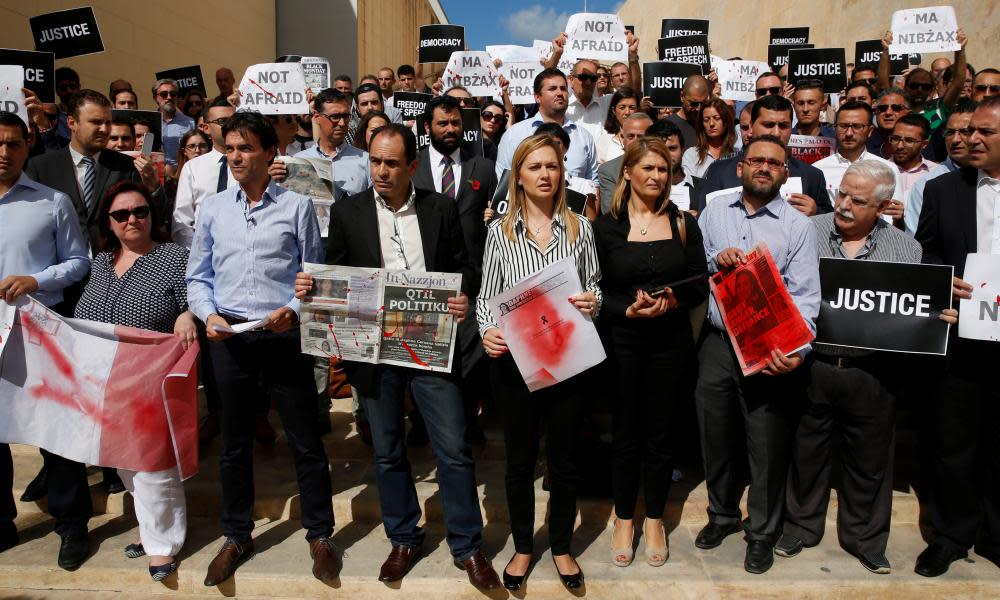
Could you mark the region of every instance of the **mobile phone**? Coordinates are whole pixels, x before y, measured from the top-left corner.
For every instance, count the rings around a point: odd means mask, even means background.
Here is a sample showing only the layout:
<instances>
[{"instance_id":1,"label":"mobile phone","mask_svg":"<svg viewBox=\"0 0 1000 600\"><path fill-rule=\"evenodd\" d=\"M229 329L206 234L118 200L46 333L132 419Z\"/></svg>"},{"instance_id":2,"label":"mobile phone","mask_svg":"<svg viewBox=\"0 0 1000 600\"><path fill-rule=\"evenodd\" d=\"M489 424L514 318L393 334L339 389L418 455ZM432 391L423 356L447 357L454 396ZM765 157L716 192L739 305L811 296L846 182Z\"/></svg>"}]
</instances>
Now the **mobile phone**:
<instances>
[{"instance_id":1,"label":"mobile phone","mask_svg":"<svg viewBox=\"0 0 1000 600\"><path fill-rule=\"evenodd\" d=\"M649 290L646 290L651 297L655 298L665 294L667 289L675 289L684 285L697 282L701 280L705 280L708 277L705 275L696 275L662 286L657 286Z\"/></svg>"},{"instance_id":2,"label":"mobile phone","mask_svg":"<svg viewBox=\"0 0 1000 600\"><path fill-rule=\"evenodd\" d=\"M143 142L140 154L143 156L148 157L150 156L152 151L154 139L155 136L150 132L143 136Z\"/></svg>"}]
</instances>

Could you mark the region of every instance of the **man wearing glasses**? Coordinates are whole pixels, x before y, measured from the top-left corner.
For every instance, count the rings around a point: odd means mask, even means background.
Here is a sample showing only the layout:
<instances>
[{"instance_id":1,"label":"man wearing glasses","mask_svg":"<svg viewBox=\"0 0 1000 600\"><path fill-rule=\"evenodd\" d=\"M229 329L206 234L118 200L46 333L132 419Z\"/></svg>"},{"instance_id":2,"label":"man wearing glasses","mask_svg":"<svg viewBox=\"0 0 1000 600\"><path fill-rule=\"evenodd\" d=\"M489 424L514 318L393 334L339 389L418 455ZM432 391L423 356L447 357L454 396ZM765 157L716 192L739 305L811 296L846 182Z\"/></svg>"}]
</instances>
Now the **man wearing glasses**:
<instances>
[{"instance_id":1,"label":"man wearing glasses","mask_svg":"<svg viewBox=\"0 0 1000 600\"><path fill-rule=\"evenodd\" d=\"M159 79L151 90L161 116L161 136L165 162L175 168L178 151L180 139L183 135L195 127L194 120L177 110L178 90L177 83L171 79Z\"/></svg>"},{"instance_id":2,"label":"man wearing glasses","mask_svg":"<svg viewBox=\"0 0 1000 600\"><path fill-rule=\"evenodd\" d=\"M874 106L876 128L868 139L867 148L872 153L886 159L890 158L892 151L888 144L888 139L891 135L894 126L897 119L910 112L910 102L908 94L904 90L897 88L889 88L880 92L876 98Z\"/></svg>"},{"instance_id":3,"label":"man wearing glasses","mask_svg":"<svg viewBox=\"0 0 1000 600\"><path fill-rule=\"evenodd\" d=\"M596 140L607 118L608 108L612 99L612 95L597 96L595 92L598 76L597 72L598 66L593 60L580 60L575 65L569 79L575 97L567 106L566 117L586 129Z\"/></svg>"},{"instance_id":4,"label":"man wearing glasses","mask_svg":"<svg viewBox=\"0 0 1000 600\"><path fill-rule=\"evenodd\" d=\"M978 72L974 78L972 99L979 103L989 97L1000 95L1000 71L993 68L986 68Z\"/></svg>"},{"instance_id":5,"label":"man wearing glasses","mask_svg":"<svg viewBox=\"0 0 1000 600\"><path fill-rule=\"evenodd\" d=\"M911 190L916 182L938 164L925 158L921 153L929 146L930 125L924 117L918 114L911 113L900 118L896 122L889 142L893 150L892 159L900 174L900 181L897 187L897 194L893 197L903 199L908 198ZM909 229L908 233L912 234L916 232Z\"/></svg>"},{"instance_id":6,"label":"man wearing glasses","mask_svg":"<svg viewBox=\"0 0 1000 600\"><path fill-rule=\"evenodd\" d=\"M683 82L681 93L681 109L666 119L676 125L681 131L685 151L697 144L696 125L700 119L702 107L711 97L711 86L705 77L698 75L691 75Z\"/></svg>"}]
</instances>

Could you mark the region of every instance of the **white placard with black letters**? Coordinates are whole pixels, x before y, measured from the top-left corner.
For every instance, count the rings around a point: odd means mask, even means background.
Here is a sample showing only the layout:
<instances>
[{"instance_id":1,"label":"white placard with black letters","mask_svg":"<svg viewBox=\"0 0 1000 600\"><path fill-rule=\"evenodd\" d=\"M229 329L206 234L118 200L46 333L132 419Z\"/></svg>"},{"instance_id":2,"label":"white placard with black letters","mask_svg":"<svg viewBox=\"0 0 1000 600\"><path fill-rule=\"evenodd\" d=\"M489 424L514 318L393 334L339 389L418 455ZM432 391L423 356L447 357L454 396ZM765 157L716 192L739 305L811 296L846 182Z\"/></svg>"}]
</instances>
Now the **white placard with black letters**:
<instances>
[{"instance_id":1,"label":"white placard with black letters","mask_svg":"<svg viewBox=\"0 0 1000 600\"><path fill-rule=\"evenodd\" d=\"M961 46L957 40L957 21L954 8L950 6L938 6L900 10L893 13L891 21L891 29L893 36L893 42L889 49L894 54L946 52L959 50Z\"/></svg>"},{"instance_id":2,"label":"white placard with black letters","mask_svg":"<svg viewBox=\"0 0 1000 600\"><path fill-rule=\"evenodd\" d=\"M567 39L564 48L564 56L569 60L590 59L602 61L628 61L628 47L624 25L618 15L599 13L578 13L570 16L566 26Z\"/></svg>"},{"instance_id":3,"label":"white placard with black letters","mask_svg":"<svg viewBox=\"0 0 1000 600\"><path fill-rule=\"evenodd\" d=\"M296 62L266 63L249 66L239 84L240 102L239 111L255 111L267 115L290 114L305 114L310 112L305 93L306 86L301 64Z\"/></svg>"},{"instance_id":4,"label":"white placard with black letters","mask_svg":"<svg viewBox=\"0 0 1000 600\"><path fill-rule=\"evenodd\" d=\"M449 60L443 78L443 84L445 89L457 86L461 86L467 89L472 96L477 97L485 96L498 97L502 96L499 81L499 73L494 65L492 60L485 51L469 51L467 52L453 52Z\"/></svg>"},{"instance_id":5,"label":"white placard with black letters","mask_svg":"<svg viewBox=\"0 0 1000 600\"><path fill-rule=\"evenodd\" d=\"M760 61L739 60L727 61L726 60L713 62L721 89L720 97L727 100L744 101L752 101L756 99L755 91L756 87L756 81L759 75L769 70L768 64Z\"/></svg>"}]
</instances>

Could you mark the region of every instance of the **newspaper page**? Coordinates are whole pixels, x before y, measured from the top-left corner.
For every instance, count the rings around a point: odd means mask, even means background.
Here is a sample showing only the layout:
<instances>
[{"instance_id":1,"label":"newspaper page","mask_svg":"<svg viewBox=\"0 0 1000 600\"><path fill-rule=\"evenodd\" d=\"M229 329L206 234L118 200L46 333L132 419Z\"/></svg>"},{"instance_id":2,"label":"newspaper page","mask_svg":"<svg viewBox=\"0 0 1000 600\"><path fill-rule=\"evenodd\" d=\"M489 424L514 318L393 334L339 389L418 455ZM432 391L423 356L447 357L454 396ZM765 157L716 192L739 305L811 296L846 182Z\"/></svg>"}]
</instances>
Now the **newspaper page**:
<instances>
[{"instance_id":1,"label":"newspaper page","mask_svg":"<svg viewBox=\"0 0 1000 600\"><path fill-rule=\"evenodd\" d=\"M382 291L381 270L307 263L303 267L314 277L314 287L310 295L302 300L300 311L302 352L322 357L369 362L376 362L381 341Z\"/></svg>"},{"instance_id":2,"label":"newspaper page","mask_svg":"<svg viewBox=\"0 0 1000 600\"><path fill-rule=\"evenodd\" d=\"M334 200L333 187L333 170L332 161L317 158L281 156L277 158L287 166L287 177L280 185L290 190L307 196L312 199L322 237L327 237L329 232L330 210Z\"/></svg>"},{"instance_id":3,"label":"newspaper page","mask_svg":"<svg viewBox=\"0 0 1000 600\"><path fill-rule=\"evenodd\" d=\"M806 347L815 337L795 305L765 244L761 243L746 253L746 263L731 270L717 273L710 278L710 286L744 375L748 376L763 370L773 348L787 355Z\"/></svg>"},{"instance_id":4,"label":"newspaper page","mask_svg":"<svg viewBox=\"0 0 1000 600\"><path fill-rule=\"evenodd\" d=\"M461 289L462 274L438 273L407 271L385 271L383 293L384 319L382 344L378 362L386 364L450 372L457 329L455 319L448 311L447 299L457 295Z\"/></svg>"}]
</instances>

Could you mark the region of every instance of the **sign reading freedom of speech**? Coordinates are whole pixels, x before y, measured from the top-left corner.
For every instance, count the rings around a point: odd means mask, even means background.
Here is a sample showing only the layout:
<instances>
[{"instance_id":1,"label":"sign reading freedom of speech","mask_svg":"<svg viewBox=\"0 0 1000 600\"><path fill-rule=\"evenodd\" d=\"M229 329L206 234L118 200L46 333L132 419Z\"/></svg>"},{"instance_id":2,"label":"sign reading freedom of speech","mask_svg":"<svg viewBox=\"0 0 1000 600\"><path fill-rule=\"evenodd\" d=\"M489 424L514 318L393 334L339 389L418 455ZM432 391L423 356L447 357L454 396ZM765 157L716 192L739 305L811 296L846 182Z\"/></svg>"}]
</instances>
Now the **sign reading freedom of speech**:
<instances>
[{"instance_id":1,"label":"sign reading freedom of speech","mask_svg":"<svg viewBox=\"0 0 1000 600\"><path fill-rule=\"evenodd\" d=\"M453 52L444 73L443 84L445 89L456 86L461 86L466 88L472 96L477 97L485 96L498 97L502 96L499 81L499 73L488 54L484 51Z\"/></svg>"},{"instance_id":2,"label":"sign reading freedom of speech","mask_svg":"<svg viewBox=\"0 0 1000 600\"><path fill-rule=\"evenodd\" d=\"M948 324L939 319L942 310L951 308L952 266L882 262L850 259L820 258L821 305L817 325L816 343L872 350L945 355L947 347Z\"/></svg>"},{"instance_id":3,"label":"sign reading freedom of speech","mask_svg":"<svg viewBox=\"0 0 1000 600\"><path fill-rule=\"evenodd\" d=\"M856 42L855 51L855 69L867 68L877 70L882 51L882 44L881 40L866 40ZM890 54L890 75L901 75L908 67L908 54Z\"/></svg>"},{"instance_id":4,"label":"sign reading freedom of speech","mask_svg":"<svg viewBox=\"0 0 1000 600\"><path fill-rule=\"evenodd\" d=\"M570 60L574 61L585 58L603 61L628 61L628 48L624 26L618 16L614 14L592 13L578 13L569 17L566 27L567 38L564 49L564 54Z\"/></svg>"},{"instance_id":5,"label":"sign reading freedom of speech","mask_svg":"<svg viewBox=\"0 0 1000 600\"><path fill-rule=\"evenodd\" d=\"M30 126L25 103L25 97L22 89L24 85L24 68L19 65L0 65L0 110L16 114L22 119L26 125Z\"/></svg>"},{"instance_id":6,"label":"sign reading freedom of speech","mask_svg":"<svg viewBox=\"0 0 1000 600\"><path fill-rule=\"evenodd\" d=\"M239 111L255 111L266 115L289 114L305 114L310 112L305 93L306 86L301 64L296 62L264 63L248 67L239 85L240 101Z\"/></svg>"},{"instance_id":7,"label":"sign reading freedom of speech","mask_svg":"<svg viewBox=\"0 0 1000 600\"><path fill-rule=\"evenodd\" d=\"M691 75L701 75L702 71L700 66L696 64L665 62L648 62L643 64L643 96L648 96L655 107L681 107L680 93L685 79Z\"/></svg>"},{"instance_id":8,"label":"sign reading freedom of speech","mask_svg":"<svg viewBox=\"0 0 1000 600\"><path fill-rule=\"evenodd\" d=\"M768 45L768 62L774 72L778 72L782 66L786 65L788 60L788 52L795 49L805 49L814 48L814 44L803 43L805 44L787 45Z\"/></svg>"},{"instance_id":9,"label":"sign reading freedom of speech","mask_svg":"<svg viewBox=\"0 0 1000 600\"><path fill-rule=\"evenodd\" d=\"M406 92L398 91L393 95L394 105L402 114L403 120L414 120L420 115L424 114L427 103L431 100L432 95L427 93L411 92Z\"/></svg>"},{"instance_id":10,"label":"sign reading freedom of speech","mask_svg":"<svg viewBox=\"0 0 1000 600\"><path fill-rule=\"evenodd\" d=\"M422 25L419 31L419 40L418 59L420 63L438 63L448 62L453 53L465 50L465 35L463 26L455 25Z\"/></svg>"},{"instance_id":11,"label":"sign reading freedom of speech","mask_svg":"<svg viewBox=\"0 0 1000 600\"><path fill-rule=\"evenodd\" d=\"M838 93L847 86L845 51L843 48L825 48L823 49L797 49L788 51L788 74L787 81L793 84L801 80L817 79L823 82L823 91L827 93Z\"/></svg>"},{"instance_id":12,"label":"sign reading freedom of speech","mask_svg":"<svg viewBox=\"0 0 1000 600\"><path fill-rule=\"evenodd\" d=\"M104 46L92 6L88 6L39 15L29 18L29 22L37 51L52 52L59 59L103 52Z\"/></svg>"},{"instance_id":13,"label":"sign reading freedom of speech","mask_svg":"<svg viewBox=\"0 0 1000 600\"><path fill-rule=\"evenodd\" d=\"M967 256L963 279L973 287L971 299L961 299L959 307L959 315L958 334L961 338L992 341L1000 341L1000 256L983 253L972 253Z\"/></svg>"},{"instance_id":14,"label":"sign reading freedom of speech","mask_svg":"<svg viewBox=\"0 0 1000 600\"><path fill-rule=\"evenodd\" d=\"M752 101L756 99L755 91L756 81L759 75L770 70L766 63L758 61L739 60L727 61L726 60L713 62L721 89L721 98L726 100L743 101Z\"/></svg>"},{"instance_id":15,"label":"sign reading freedom of speech","mask_svg":"<svg viewBox=\"0 0 1000 600\"><path fill-rule=\"evenodd\" d=\"M708 46L708 35L693 35L691 36L680 36L668 38L662 38L658 40L658 56L661 61L697 64L701 69L702 73L708 73L711 69L711 63Z\"/></svg>"},{"instance_id":16,"label":"sign reading freedom of speech","mask_svg":"<svg viewBox=\"0 0 1000 600\"><path fill-rule=\"evenodd\" d=\"M770 28L769 45L789 46L800 44L805 44L809 42L809 27L791 27L787 28Z\"/></svg>"},{"instance_id":17,"label":"sign reading freedom of speech","mask_svg":"<svg viewBox=\"0 0 1000 600\"><path fill-rule=\"evenodd\" d=\"M709 31L709 21L700 19L684 19L664 18L661 22L661 38L679 37L693 35L708 35Z\"/></svg>"},{"instance_id":18,"label":"sign reading freedom of speech","mask_svg":"<svg viewBox=\"0 0 1000 600\"><path fill-rule=\"evenodd\" d=\"M182 99L190 90L197 90L207 97L207 91L202 74L200 65L195 65L157 72L155 76L157 80L162 79L172 79L176 81L178 88L178 97Z\"/></svg>"},{"instance_id":19,"label":"sign reading freedom of speech","mask_svg":"<svg viewBox=\"0 0 1000 600\"><path fill-rule=\"evenodd\" d=\"M953 6L938 6L900 10L893 13L891 23L893 42L889 49L892 54L957 51L961 48L957 40L957 22Z\"/></svg>"},{"instance_id":20,"label":"sign reading freedom of speech","mask_svg":"<svg viewBox=\"0 0 1000 600\"><path fill-rule=\"evenodd\" d=\"M532 104L534 100L534 90L533 86L535 77L543 68L539 60L527 62L503 62L499 68L499 72L509 81L508 92L511 103L516 105L523 104Z\"/></svg>"},{"instance_id":21,"label":"sign reading freedom of speech","mask_svg":"<svg viewBox=\"0 0 1000 600\"><path fill-rule=\"evenodd\" d=\"M35 93L43 103L55 103L54 54L50 52L39 52L11 49L0 49L0 65L18 65L24 67L24 87Z\"/></svg>"}]
</instances>

